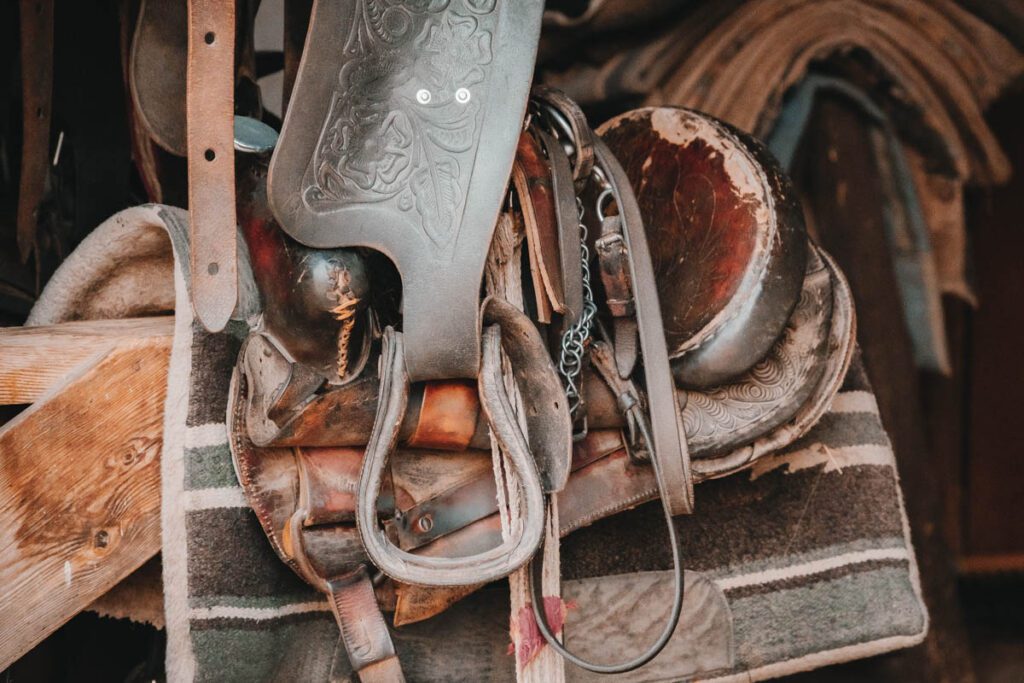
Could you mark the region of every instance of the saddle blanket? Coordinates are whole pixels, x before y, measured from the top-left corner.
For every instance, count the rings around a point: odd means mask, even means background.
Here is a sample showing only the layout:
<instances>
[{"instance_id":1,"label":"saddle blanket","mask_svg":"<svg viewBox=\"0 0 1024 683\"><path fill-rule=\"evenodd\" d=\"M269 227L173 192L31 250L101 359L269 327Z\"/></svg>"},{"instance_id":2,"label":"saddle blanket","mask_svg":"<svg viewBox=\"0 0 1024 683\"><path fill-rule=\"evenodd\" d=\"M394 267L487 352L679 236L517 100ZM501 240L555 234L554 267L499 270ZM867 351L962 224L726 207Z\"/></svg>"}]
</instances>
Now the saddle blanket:
<instances>
[{"instance_id":1,"label":"saddle blanket","mask_svg":"<svg viewBox=\"0 0 1024 683\"><path fill-rule=\"evenodd\" d=\"M687 594L682 618L670 646L649 665L611 681L764 680L921 643L928 627L894 456L859 357L855 360L829 412L811 432L782 452L758 461L751 470L698 485L696 514L676 518L687 568ZM245 498L233 469L225 425L229 377L248 325L234 320L222 334L208 334L192 316L188 295L187 213L175 208L150 206L167 229L176 253L177 312L166 408L163 462L163 559L168 681L324 681L336 656L337 628L326 601L275 556ZM562 544L563 597L570 603L565 630L568 643L583 654L628 653L656 637L671 602L671 559L656 501L571 534ZM392 635L409 681L515 681L515 663L510 653L508 584L502 581L480 590L433 619L395 629ZM570 681L599 678L567 666Z\"/></svg>"}]
</instances>

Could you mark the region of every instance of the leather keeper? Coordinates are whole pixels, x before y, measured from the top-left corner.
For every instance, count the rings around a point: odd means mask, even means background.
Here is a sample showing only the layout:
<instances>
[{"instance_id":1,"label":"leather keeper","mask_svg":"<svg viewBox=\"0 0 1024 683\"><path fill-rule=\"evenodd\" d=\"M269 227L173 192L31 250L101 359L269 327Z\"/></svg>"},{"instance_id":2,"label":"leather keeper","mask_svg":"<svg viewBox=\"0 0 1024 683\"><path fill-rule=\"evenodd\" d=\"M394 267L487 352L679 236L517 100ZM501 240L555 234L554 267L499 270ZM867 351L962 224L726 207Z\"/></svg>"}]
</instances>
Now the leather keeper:
<instances>
[{"instance_id":1,"label":"leather keeper","mask_svg":"<svg viewBox=\"0 0 1024 683\"><path fill-rule=\"evenodd\" d=\"M621 233L616 231L610 232L603 228L601 237L596 240L595 245L600 266L600 273L606 296L607 307L613 317L623 317L634 316L635 306L629 269L629 256ZM617 216L605 218L605 222L619 220Z\"/></svg>"}]
</instances>

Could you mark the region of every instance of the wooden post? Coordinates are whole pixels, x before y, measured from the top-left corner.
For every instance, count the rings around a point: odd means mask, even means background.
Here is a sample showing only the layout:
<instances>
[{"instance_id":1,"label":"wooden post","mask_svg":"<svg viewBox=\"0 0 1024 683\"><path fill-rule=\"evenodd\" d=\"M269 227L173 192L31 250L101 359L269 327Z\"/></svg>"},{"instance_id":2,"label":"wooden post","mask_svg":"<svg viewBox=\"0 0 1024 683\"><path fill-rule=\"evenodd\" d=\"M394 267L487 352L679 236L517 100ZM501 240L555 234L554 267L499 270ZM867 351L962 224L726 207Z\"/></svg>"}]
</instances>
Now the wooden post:
<instances>
[{"instance_id":1,"label":"wooden post","mask_svg":"<svg viewBox=\"0 0 1024 683\"><path fill-rule=\"evenodd\" d=\"M879 188L870 143L870 123L839 99L821 97L804 138L799 183L812 212L824 247L832 253L849 278L857 307L858 335L867 370L875 390L882 419L893 443L921 574L924 597L930 613L931 627L924 645L875 662L877 675L887 672L904 680L967 682L976 680L956 591L956 574L943 532L943 478L928 446L918 375L903 314L884 230ZM865 662L857 665L862 674L871 663Z\"/></svg>"}]
</instances>

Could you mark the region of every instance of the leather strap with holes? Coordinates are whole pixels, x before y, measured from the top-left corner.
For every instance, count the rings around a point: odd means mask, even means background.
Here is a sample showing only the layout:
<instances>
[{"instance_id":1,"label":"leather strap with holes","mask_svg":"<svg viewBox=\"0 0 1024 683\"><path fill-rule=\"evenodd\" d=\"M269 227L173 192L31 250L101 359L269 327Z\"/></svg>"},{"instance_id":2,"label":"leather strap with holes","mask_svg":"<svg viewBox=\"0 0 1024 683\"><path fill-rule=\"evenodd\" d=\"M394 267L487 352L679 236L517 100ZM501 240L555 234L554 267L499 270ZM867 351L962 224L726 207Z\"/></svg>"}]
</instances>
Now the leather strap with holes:
<instances>
[{"instance_id":1,"label":"leather strap with holes","mask_svg":"<svg viewBox=\"0 0 1024 683\"><path fill-rule=\"evenodd\" d=\"M229 1L188 0L188 53L186 98L192 299L195 315L209 331L222 330L234 310L237 298L237 269L233 132L234 100L235 2Z\"/></svg>"}]
</instances>

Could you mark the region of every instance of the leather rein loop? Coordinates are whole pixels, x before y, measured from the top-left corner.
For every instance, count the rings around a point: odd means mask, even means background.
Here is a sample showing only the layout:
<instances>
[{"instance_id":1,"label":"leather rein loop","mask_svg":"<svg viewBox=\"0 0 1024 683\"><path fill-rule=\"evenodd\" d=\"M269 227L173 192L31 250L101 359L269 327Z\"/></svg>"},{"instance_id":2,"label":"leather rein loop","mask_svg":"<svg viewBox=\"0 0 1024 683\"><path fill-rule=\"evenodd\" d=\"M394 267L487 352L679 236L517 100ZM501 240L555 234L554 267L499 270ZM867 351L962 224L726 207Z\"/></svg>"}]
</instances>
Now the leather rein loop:
<instances>
[{"instance_id":1,"label":"leather rein loop","mask_svg":"<svg viewBox=\"0 0 1024 683\"><path fill-rule=\"evenodd\" d=\"M607 185L598 200L598 210L603 225L610 224L604 213L604 201L609 195L615 199L620 215L621 233L616 235L624 250L631 277L627 281L637 308L630 318L639 326L651 416L659 420L660 439L656 438L633 381L619 372L613 350L605 343L595 343L591 354L594 365L615 394L621 409L642 439L652 466L668 532L673 562L674 587L672 608L663 630L655 642L639 655L622 663L601 664L588 661L569 651L558 639L547 622L540 588L543 563L535 557L531 563L530 592L533 614L540 632L548 644L566 660L583 669L599 674L614 674L632 671L648 663L660 653L672 638L680 619L685 590L683 560L673 514L692 511L692 484L687 447L678 419L678 412L663 336L660 336L661 322L651 263L639 211L621 167L603 142L595 137L592 142L596 155L595 175ZM667 459L670 470L667 477L662 457ZM666 380L669 402L665 405Z\"/></svg>"}]
</instances>

